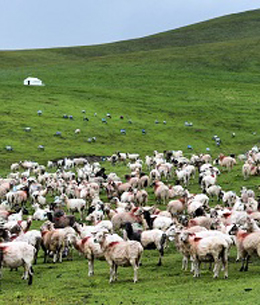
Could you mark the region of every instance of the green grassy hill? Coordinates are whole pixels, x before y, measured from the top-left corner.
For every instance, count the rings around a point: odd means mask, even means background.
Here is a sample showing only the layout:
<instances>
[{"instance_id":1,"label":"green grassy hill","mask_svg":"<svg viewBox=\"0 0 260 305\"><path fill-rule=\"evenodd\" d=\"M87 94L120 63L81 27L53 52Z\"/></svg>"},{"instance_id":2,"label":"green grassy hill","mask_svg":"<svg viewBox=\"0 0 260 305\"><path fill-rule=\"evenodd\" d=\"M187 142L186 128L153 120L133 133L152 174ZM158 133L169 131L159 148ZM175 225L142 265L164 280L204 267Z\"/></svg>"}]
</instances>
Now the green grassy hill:
<instances>
[{"instance_id":1,"label":"green grassy hill","mask_svg":"<svg viewBox=\"0 0 260 305\"><path fill-rule=\"evenodd\" d=\"M1 155L0 166L1 170L6 170L11 163L23 159L36 159L43 162L66 155L109 155L117 150L128 151L137 150L143 155L155 150L176 149L187 151L187 145L192 145L195 152L204 152L206 147L210 147L213 154L223 151L227 153L236 152L243 152L258 142L258 124L259 62L260 50L259 37L260 9L219 18L171 31L139 39L95 46L53 49L0 52L0 102L1 128L0 151ZM46 85L45 87L23 87L23 79L30 75L41 78ZM213 134L218 134L224 144L218 149L212 141ZM107 125L100 123L107 113L111 113L112 118ZM5 145L12 145L15 151L8 154L5 150ZM62 119L63 114L74 115L74 121ZM89 122L83 121L82 109L85 109ZM185 121L193 122L193 128L188 128L183 125ZM94 136L98 139L95 143L88 143L87 139ZM31 134L23 132L26 125L32 128ZM45 146L45 152L41 152L36 149L40 144ZM81 134L76 137L73 132L77 128L81 128ZM54 137L57 130L62 132L62 138ZM122 128L126 129L126 136L119 134ZM36 116L39 109L43 111L42 117ZM142 136L141 129L146 129L146 135ZM157 125L153 123L157 118L161 122ZM231 138L232 131L236 133L237 137ZM128 122L129 118L134 122L131 126ZM167 121L166 125L161 124L163 120ZM125 119L120 120L121 114Z\"/></svg>"}]
</instances>

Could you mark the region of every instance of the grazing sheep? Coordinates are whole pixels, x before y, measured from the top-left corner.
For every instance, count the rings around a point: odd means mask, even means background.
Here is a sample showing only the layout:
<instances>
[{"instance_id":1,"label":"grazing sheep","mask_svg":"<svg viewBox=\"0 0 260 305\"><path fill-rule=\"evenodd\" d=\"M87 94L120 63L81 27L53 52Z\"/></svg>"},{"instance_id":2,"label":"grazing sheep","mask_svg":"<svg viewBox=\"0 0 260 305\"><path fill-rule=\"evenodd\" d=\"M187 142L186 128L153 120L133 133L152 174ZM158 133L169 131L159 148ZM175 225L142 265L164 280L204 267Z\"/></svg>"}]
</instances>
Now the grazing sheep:
<instances>
[{"instance_id":1,"label":"grazing sheep","mask_svg":"<svg viewBox=\"0 0 260 305\"><path fill-rule=\"evenodd\" d=\"M104 232L98 232L95 237L94 241L99 243L101 248L104 253L105 258L107 262L110 266L110 284L117 279L117 270L118 266L132 266L134 270L134 283L138 282L138 271L139 265L143 251L143 247L139 242L135 241L131 241L111 242L107 239L108 234Z\"/></svg>"}]
</instances>

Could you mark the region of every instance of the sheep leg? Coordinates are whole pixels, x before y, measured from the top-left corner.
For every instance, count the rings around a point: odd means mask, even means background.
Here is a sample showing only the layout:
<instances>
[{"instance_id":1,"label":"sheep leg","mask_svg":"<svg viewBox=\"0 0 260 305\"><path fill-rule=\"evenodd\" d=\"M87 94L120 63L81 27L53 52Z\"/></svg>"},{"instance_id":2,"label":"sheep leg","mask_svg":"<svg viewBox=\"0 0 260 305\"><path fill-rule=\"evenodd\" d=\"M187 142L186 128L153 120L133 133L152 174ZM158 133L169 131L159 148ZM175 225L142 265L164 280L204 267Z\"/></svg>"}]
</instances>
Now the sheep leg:
<instances>
[{"instance_id":1,"label":"sheep leg","mask_svg":"<svg viewBox=\"0 0 260 305\"><path fill-rule=\"evenodd\" d=\"M134 282L135 284L138 280L138 264L135 263L135 261L132 265L134 270Z\"/></svg>"},{"instance_id":2,"label":"sheep leg","mask_svg":"<svg viewBox=\"0 0 260 305\"><path fill-rule=\"evenodd\" d=\"M28 285L31 285L33 280L33 270L32 266L29 266L28 268L29 278Z\"/></svg>"},{"instance_id":3,"label":"sheep leg","mask_svg":"<svg viewBox=\"0 0 260 305\"><path fill-rule=\"evenodd\" d=\"M248 267L250 255L247 255L246 260L246 264L244 270L244 271L248 271Z\"/></svg>"},{"instance_id":4,"label":"sheep leg","mask_svg":"<svg viewBox=\"0 0 260 305\"><path fill-rule=\"evenodd\" d=\"M188 265L188 259L185 255L182 260L182 270L187 271Z\"/></svg>"},{"instance_id":5,"label":"sheep leg","mask_svg":"<svg viewBox=\"0 0 260 305\"><path fill-rule=\"evenodd\" d=\"M245 269L245 265L244 267L245 263L245 259L243 256L242 260L242 264L240 270L240 272L246 271L243 269Z\"/></svg>"},{"instance_id":6,"label":"sheep leg","mask_svg":"<svg viewBox=\"0 0 260 305\"><path fill-rule=\"evenodd\" d=\"M220 263L220 259L216 258L218 259L214 260L215 261L215 265L213 270L214 274L213 278L218 278L221 265Z\"/></svg>"},{"instance_id":7,"label":"sheep leg","mask_svg":"<svg viewBox=\"0 0 260 305\"><path fill-rule=\"evenodd\" d=\"M47 250L43 249L44 251L44 263L48 262L47 261L47 257L48 253Z\"/></svg>"},{"instance_id":8,"label":"sheep leg","mask_svg":"<svg viewBox=\"0 0 260 305\"><path fill-rule=\"evenodd\" d=\"M224 271L224 278L227 279L228 277L228 254L229 253L225 252L223 257L222 260Z\"/></svg>"},{"instance_id":9,"label":"sheep leg","mask_svg":"<svg viewBox=\"0 0 260 305\"><path fill-rule=\"evenodd\" d=\"M59 253L59 262L62 263L62 259L64 247L61 247L59 250L58 255Z\"/></svg>"},{"instance_id":10,"label":"sheep leg","mask_svg":"<svg viewBox=\"0 0 260 305\"><path fill-rule=\"evenodd\" d=\"M115 264L114 271L114 281L117 281L118 276L117 272L118 268L118 265Z\"/></svg>"},{"instance_id":11,"label":"sheep leg","mask_svg":"<svg viewBox=\"0 0 260 305\"><path fill-rule=\"evenodd\" d=\"M196 258L193 263L194 263L194 276L192 277L199 277L200 275L200 264L201 264Z\"/></svg>"},{"instance_id":12,"label":"sheep leg","mask_svg":"<svg viewBox=\"0 0 260 305\"><path fill-rule=\"evenodd\" d=\"M89 269L88 276L93 276L94 274L94 257L91 257L88 261L88 267Z\"/></svg>"},{"instance_id":13,"label":"sheep leg","mask_svg":"<svg viewBox=\"0 0 260 305\"><path fill-rule=\"evenodd\" d=\"M24 263L24 273L22 277L22 279L26 280L28 277L28 272L29 268L28 264L26 264L25 260Z\"/></svg>"},{"instance_id":14,"label":"sheep leg","mask_svg":"<svg viewBox=\"0 0 260 305\"><path fill-rule=\"evenodd\" d=\"M110 267L110 278L109 282L112 283L113 281L114 268L114 264L115 263L111 262Z\"/></svg>"},{"instance_id":15,"label":"sheep leg","mask_svg":"<svg viewBox=\"0 0 260 305\"><path fill-rule=\"evenodd\" d=\"M56 263L57 259L57 255L56 250L53 254L53 263Z\"/></svg>"}]
</instances>

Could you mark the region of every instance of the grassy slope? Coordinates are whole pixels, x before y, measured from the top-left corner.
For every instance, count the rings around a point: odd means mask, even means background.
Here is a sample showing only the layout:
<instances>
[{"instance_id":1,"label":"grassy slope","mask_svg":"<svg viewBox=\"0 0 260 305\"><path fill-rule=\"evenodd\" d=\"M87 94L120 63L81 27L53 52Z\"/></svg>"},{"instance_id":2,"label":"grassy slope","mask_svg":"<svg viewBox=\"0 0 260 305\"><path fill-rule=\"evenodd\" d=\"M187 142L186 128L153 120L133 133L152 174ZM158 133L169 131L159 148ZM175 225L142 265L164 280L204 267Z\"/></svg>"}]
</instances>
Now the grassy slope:
<instances>
[{"instance_id":1,"label":"grassy slope","mask_svg":"<svg viewBox=\"0 0 260 305\"><path fill-rule=\"evenodd\" d=\"M100 46L12 52L0 52L0 102L1 106L0 173L6 173L11 163L23 159L33 159L40 162L68 155L109 155L115 151L137 151L143 155L151 154L153 150L182 149L187 153L187 145L192 145L197 153L204 152L206 147L210 147L214 156L221 151L227 153L233 152L238 153L243 152L259 141L258 131L259 95L259 30L260 10L216 19L203 23L141 39ZM180 256L173 251L168 250L164 267L159 270L155 266L157 255L153 252L145 253L144 266L140 271L140 283L135 286L127 280L133 275L131 270L120 270L122 282L111 286L107 285L108 268L105 263L97 263L97 276L89 280L86 275L86 263L81 257L72 263L47 267L41 264L36 267L35 287L29 289L20 280L18 275L14 275L5 270L4 280L1 284L3 302L34 303L72 304L88 302L122 304L158 304L228 302L231 298L248 305L256 296L259 265L254 265L248 274L239 275L235 263L230 264L230 281L213 281L209 272L197 281L193 281L189 273L180 272ZM221 174L220 183L224 188L238 191L241 184L240 166L230 174ZM47 86L39 88L23 87L22 80L29 75L37 76L45 82ZM216 133L223 139L223 144L219 149L210 138ZM107 112L113 115L106 126L100 122ZM258 177L244 183L248 186L256 188ZM64 113L74 115L74 121L68 121L61 118ZM97 136L97 143L88 144L86 139L91 136ZM14 152L8 154L3 147L9 144L14 147ZM82 109L86 109L90 122L83 121ZM46 146L45 153L37 150L39 143ZM192 128L183 127L186 120L194 123ZM53 136L57 130L62 131L62 139ZM30 134L22 131L27 125L33 129ZM82 133L76 137L73 131L81 127ZM126 128L127 136L120 135L120 128ZM37 109L43 110L43 117L37 117ZM122 175L126 170L120 167L115 169ZM146 128L147 135L141 136L141 128ZM190 191L199 191L198 186L194 184ZM250 293L243 290L249 287L254 288ZM128 117L133 120L132 126L127 123ZM231 132L236 132L237 137L231 138ZM161 122L157 125L153 124L156 118ZM162 124L162 120L167 120L167 125ZM124 114L124 121L118 118ZM13 295L7 294L12 289ZM67 289L68 295L63 294Z\"/></svg>"}]
</instances>

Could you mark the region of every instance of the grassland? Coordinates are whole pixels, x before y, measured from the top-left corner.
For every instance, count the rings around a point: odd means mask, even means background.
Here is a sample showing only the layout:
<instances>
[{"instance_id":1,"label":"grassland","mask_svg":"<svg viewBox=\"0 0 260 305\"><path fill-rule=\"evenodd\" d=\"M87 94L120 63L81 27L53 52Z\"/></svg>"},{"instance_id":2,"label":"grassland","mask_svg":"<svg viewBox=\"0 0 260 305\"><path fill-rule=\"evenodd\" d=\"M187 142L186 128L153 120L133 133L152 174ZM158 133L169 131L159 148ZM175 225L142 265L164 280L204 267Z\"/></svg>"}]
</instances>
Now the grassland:
<instances>
[{"instance_id":1,"label":"grassland","mask_svg":"<svg viewBox=\"0 0 260 305\"><path fill-rule=\"evenodd\" d=\"M156 150L181 149L189 156L187 145L192 145L194 153L206 152L206 148L210 147L213 157L220 152L239 154L259 143L259 88L260 76L259 72L260 54L259 34L260 10L220 18L141 39L91 47L80 47L59 49L0 52L0 126L1 130L0 145L0 174L5 175L11 163L27 159L34 160L46 164L47 160L66 156L89 155L107 156L117 151L138 151L142 157ZM5 304L184 304L192 303L247 304L257 301L259 281L259 265L256 260L248 273L240 274L234 261L235 253L231 255L230 280L212 280L210 271L204 271L201 279L193 280L190 274L180 271L181 258L172 245L166 252L163 268L156 268L157 252L146 252L140 272L140 281L136 286L131 283L132 271L128 269L121 269L119 283L108 285L108 268L105 262L96 262L96 275L90 280L87 276L87 262L81 257L76 256L74 262L65 262L61 265L41 264L35 267L35 283L30 288L17 276L5 269L4 278L0 283L0 303ZM219 181L223 188L238 191L242 183L258 191L259 178L255 177L244 183L241 176L240 165L231 174L223 173ZM28 75L39 77L47 85L43 87L26 87L21 84ZM222 145L218 148L211 138L216 134L222 138ZM106 125L101 122L108 112L113 116ZM74 120L62 119L63 114L73 115ZM9 153L5 149L5 145L11 145L15 151ZM98 139L95 143L88 143L87 139L94 136ZM125 167L112 168L123 175ZM184 127L184 121L192 122L194 127ZM191 187L191 191L200 191L195 183ZM45 151L38 151L38 145L45 145ZM29 134L23 130L28 125L32 130ZM76 136L73 131L80 127L81 133ZM56 130L62 132L62 137L55 137ZM122 128L126 128L126 135L119 134ZM43 111L43 116L36 115L39 109ZM141 129L146 129L146 135L142 135ZM82 121L85 115L90 121ZM155 203L151 195L150 204ZM234 131L237 137L230 137ZM167 121L166 125L162 124L163 119ZM130 118L134 124L127 123ZM87 114L81 113L84 108ZM154 123L157 118L159 124Z\"/></svg>"}]
</instances>

